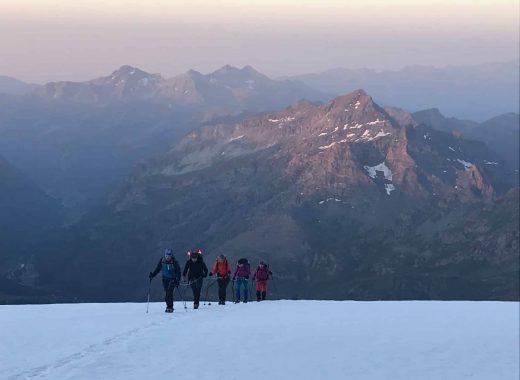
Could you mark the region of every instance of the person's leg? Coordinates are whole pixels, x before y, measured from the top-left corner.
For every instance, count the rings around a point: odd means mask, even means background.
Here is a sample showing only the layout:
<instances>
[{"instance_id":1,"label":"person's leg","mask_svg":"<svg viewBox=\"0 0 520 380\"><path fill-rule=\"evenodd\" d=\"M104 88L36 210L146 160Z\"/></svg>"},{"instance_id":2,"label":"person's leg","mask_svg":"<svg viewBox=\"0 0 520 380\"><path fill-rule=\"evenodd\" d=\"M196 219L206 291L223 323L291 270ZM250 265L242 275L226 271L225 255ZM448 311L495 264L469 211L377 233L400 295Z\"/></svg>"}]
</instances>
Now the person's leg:
<instances>
[{"instance_id":1,"label":"person's leg","mask_svg":"<svg viewBox=\"0 0 520 380\"><path fill-rule=\"evenodd\" d=\"M266 279L261 286L261 292L262 300L265 300L266 298L267 288L268 282Z\"/></svg>"},{"instance_id":2,"label":"person's leg","mask_svg":"<svg viewBox=\"0 0 520 380\"><path fill-rule=\"evenodd\" d=\"M203 280L201 279L199 279L196 284L196 292L194 295L194 305L198 306L200 302L200 297L203 285Z\"/></svg>"},{"instance_id":3,"label":"person's leg","mask_svg":"<svg viewBox=\"0 0 520 380\"><path fill-rule=\"evenodd\" d=\"M239 302L241 298L241 292L242 280L237 280L235 284L236 286L236 302Z\"/></svg>"},{"instance_id":4,"label":"person's leg","mask_svg":"<svg viewBox=\"0 0 520 380\"><path fill-rule=\"evenodd\" d=\"M217 281L218 287L218 291L219 303L220 305L223 301L224 282L225 281L221 278L219 278Z\"/></svg>"},{"instance_id":5,"label":"person's leg","mask_svg":"<svg viewBox=\"0 0 520 380\"><path fill-rule=\"evenodd\" d=\"M261 295L260 280L257 280L256 283L256 293L257 301L258 303L261 299Z\"/></svg>"},{"instance_id":6,"label":"person's leg","mask_svg":"<svg viewBox=\"0 0 520 380\"><path fill-rule=\"evenodd\" d=\"M197 303L196 301L197 297L196 298L197 291L197 287L198 281L192 281L190 285L190 286L192 290L194 304L194 308Z\"/></svg>"},{"instance_id":7,"label":"person's leg","mask_svg":"<svg viewBox=\"0 0 520 380\"><path fill-rule=\"evenodd\" d=\"M248 280L246 279L243 280L244 292L244 302L247 303L248 301L248 290L249 292L248 285Z\"/></svg>"},{"instance_id":8,"label":"person's leg","mask_svg":"<svg viewBox=\"0 0 520 380\"><path fill-rule=\"evenodd\" d=\"M227 287L230 281L229 277L227 277L223 280L222 293L222 304L225 304L226 300L227 292Z\"/></svg>"},{"instance_id":9,"label":"person's leg","mask_svg":"<svg viewBox=\"0 0 520 380\"><path fill-rule=\"evenodd\" d=\"M163 288L165 292L165 298L166 308L168 309L172 309L173 307L173 293L172 286L170 286L170 279L162 278L162 282Z\"/></svg>"}]
</instances>

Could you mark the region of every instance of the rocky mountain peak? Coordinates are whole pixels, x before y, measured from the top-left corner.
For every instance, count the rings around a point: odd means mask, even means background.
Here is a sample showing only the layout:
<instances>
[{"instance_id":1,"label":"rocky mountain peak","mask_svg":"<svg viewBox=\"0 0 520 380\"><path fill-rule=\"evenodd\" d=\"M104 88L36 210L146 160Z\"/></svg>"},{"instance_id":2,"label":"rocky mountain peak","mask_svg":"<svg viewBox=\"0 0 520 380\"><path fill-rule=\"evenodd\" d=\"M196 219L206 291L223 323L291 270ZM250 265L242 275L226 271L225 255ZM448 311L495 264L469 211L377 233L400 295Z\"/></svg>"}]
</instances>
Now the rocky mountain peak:
<instances>
[{"instance_id":1,"label":"rocky mountain peak","mask_svg":"<svg viewBox=\"0 0 520 380\"><path fill-rule=\"evenodd\" d=\"M98 84L105 82L111 84L118 84L120 85L127 82L131 83L144 84L149 84L150 81L155 82L159 82L165 80L158 74L152 74L131 66L127 65L123 65L118 69L113 72L110 76L91 81Z\"/></svg>"},{"instance_id":2,"label":"rocky mountain peak","mask_svg":"<svg viewBox=\"0 0 520 380\"><path fill-rule=\"evenodd\" d=\"M254 80L271 80L267 77L256 70L251 66L245 66L241 69L230 65L226 65L211 73L207 76L212 80L242 81L244 83L250 85L254 84Z\"/></svg>"}]
</instances>

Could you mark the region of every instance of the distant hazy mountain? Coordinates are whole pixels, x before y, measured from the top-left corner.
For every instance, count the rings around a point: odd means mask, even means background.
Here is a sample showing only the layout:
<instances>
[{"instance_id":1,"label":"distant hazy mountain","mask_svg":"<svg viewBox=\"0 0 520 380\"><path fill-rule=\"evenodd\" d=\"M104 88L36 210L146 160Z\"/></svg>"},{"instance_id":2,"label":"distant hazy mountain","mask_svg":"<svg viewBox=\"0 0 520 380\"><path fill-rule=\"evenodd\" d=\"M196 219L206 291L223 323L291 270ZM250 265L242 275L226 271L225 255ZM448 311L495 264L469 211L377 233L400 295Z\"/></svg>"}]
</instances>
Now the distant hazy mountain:
<instances>
[{"instance_id":1,"label":"distant hazy mountain","mask_svg":"<svg viewBox=\"0 0 520 380\"><path fill-rule=\"evenodd\" d=\"M130 66L123 66L108 76L85 82L52 82L36 90L32 95L50 102L97 104L104 104L114 102L145 101L160 102L195 108L204 108L208 114L223 115L245 111L265 111L283 107L303 98L311 100L324 100L328 97L322 93L294 80L273 80L248 66L241 69L227 65L214 72L206 75L192 70L169 79L164 78L158 74L150 74Z\"/></svg>"},{"instance_id":2,"label":"distant hazy mountain","mask_svg":"<svg viewBox=\"0 0 520 380\"><path fill-rule=\"evenodd\" d=\"M6 76L0 76L0 94L6 94L19 95L26 94L32 91L38 87L38 85L26 83L17 79Z\"/></svg>"},{"instance_id":3,"label":"distant hazy mountain","mask_svg":"<svg viewBox=\"0 0 520 380\"><path fill-rule=\"evenodd\" d=\"M472 141L422 125L408 125L403 111L393 110L402 121L396 120L362 91L355 91L323 105L303 101L282 111L251 117L241 122L214 124L189 133L166 153L140 166L105 208L68 231L67 237L45 254L57 263L73 247L77 247L74 257L69 259L70 270L58 277L45 262L40 268L39 284L50 289L77 289L74 294L84 300L135 299L142 296L142 280L165 245L173 247L180 260L185 249L194 245L204 247L206 259L211 262L218 253L225 253L232 261L245 255L254 262L265 258L276 272L277 295L281 297L371 299L518 299L518 191L510 190L510 174L504 161L480 142Z\"/></svg>"},{"instance_id":4,"label":"distant hazy mountain","mask_svg":"<svg viewBox=\"0 0 520 380\"><path fill-rule=\"evenodd\" d=\"M24 98L0 97L0 105L3 110L0 114L0 151L29 178L54 197L59 200L70 213L72 220L97 204L113 190L125 177L139 160L161 153L170 143L198 125L193 119L193 114L178 107L171 107L165 104L142 102L115 103L110 105L63 103L49 103L32 98Z\"/></svg>"},{"instance_id":5,"label":"distant hazy mountain","mask_svg":"<svg viewBox=\"0 0 520 380\"><path fill-rule=\"evenodd\" d=\"M37 88L29 96L0 96L0 151L33 180L59 200L75 215L79 215L108 195L138 161L162 153L170 144L190 130L215 117L226 117L248 111L257 112L282 108L303 98L315 100L324 99L324 95L297 81L281 81L273 80L247 66L241 69L225 66L207 76L194 71L169 79L157 74L151 74L130 66L123 66L110 75L84 82L53 82Z\"/></svg>"},{"instance_id":6,"label":"distant hazy mountain","mask_svg":"<svg viewBox=\"0 0 520 380\"><path fill-rule=\"evenodd\" d=\"M460 118L483 121L497 115L512 112L518 113L520 100L519 60L513 62L484 64L472 66L452 66L441 68L422 66L409 67L395 71L377 71L365 69L354 70L346 69L335 69L316 74L297 75L291 78L302 81L310 86L326 93L341 94L358 88L362 88L371 93L378 102L385 105L398 105L409 111L417 111L435 106L445 114Z\"/></svg>"},{"instance_id":7,"label":"distant hazy mountain","mask_svg":"<svg viewBox=\"0 0 520 380\"><path fill-rule=\"evenodd\" d=\"M513 113L509 113L498 116L481 123L453 118L447 118L437 109L429 109L414 113L412 116L415 121L432 127L438 130L461 133L467 138L482 141L506 160L511 168L516 171L516 176L518 178L520 142L520 121L519 114Z\"/></svg>"},{"instance_id":8,"label":"distant hazy mountain","mask_svg":"<svg viewBox=\"0 0 520 380\"><path fill-rule=\"evenodd\" d=\"M37 244L49 231L60 227L62 222L62 211L59 203L47 195L39 188L25 177L0 155L0 284L8 277L16 277L17 282L24 282L30 274L27 270L32 269L34 263L31 259L34 255ZM17 276L17 270L22 270L26 275Z\"/></svg>"}]
</instances>

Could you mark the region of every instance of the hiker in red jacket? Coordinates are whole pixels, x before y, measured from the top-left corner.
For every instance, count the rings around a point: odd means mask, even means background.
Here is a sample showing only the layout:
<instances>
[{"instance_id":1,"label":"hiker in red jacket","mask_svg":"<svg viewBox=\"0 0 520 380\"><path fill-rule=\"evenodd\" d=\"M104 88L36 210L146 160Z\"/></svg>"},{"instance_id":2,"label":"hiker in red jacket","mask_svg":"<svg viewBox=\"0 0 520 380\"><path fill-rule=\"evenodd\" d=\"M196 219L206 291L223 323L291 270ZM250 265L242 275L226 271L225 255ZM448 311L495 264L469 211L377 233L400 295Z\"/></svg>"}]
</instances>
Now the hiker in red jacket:
<instances>
[{"instance_id":1,"label":"hiker in red jacket","mask_svg":"<svg viewBox=\"0 0 520 380\"><path fill-rule=\"evenodd\" d=\"M219 305L225 305L226 297L226 290L230 280L231 269L226 257L223 255L219 255L216 260L211 272L210 271L209 277L216 273L217 277L217 281L219 289Z\"/></svg>"},{"instance_id":2,"label":"hiker in red jacket","mask_svg":"<svg viewBox=\"0 0 520 380\"><path fill-rule=\"evenodd\" d=\"M260 261L258 267L257 267L253 276L253 280L257 279L256 280L256 291L257 301L259 302L266 299L267 288L268 284L269 276L272 276L272 272L269 270L269 266L263 261Z\"/></svg>"}]
</instances>

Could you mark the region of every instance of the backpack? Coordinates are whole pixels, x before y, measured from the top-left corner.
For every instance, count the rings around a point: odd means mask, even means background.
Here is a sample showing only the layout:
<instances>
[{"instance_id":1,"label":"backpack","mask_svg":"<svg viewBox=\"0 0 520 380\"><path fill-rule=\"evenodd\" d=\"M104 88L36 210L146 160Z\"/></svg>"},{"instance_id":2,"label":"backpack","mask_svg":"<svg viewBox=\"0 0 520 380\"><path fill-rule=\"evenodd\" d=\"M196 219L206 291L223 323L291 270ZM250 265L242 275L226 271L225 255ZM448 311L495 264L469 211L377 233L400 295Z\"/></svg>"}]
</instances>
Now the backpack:
<instances>
[{"instance_id":1,"label":"backpack","mask_svg":"<svg viewBox=\"0 0 520 380\"><path fill-rule=\"evenodd\" d=\"M162 265L161 269L162 275L163 277L168 278L176 279L180 278L180 267L177 261L173 256L171 262L167 262L163 257L162 261Z\"/></svg>"},{"instance_id":2,"label":"backpack","mask_svg":"<svg viewBox=\"0 0 520 380\"><path fill-rule=\"evenodd\" d=\"M268 280L270 272L269 269L269 265L265 263L262 269L259 265L256 272L256 278L261 281Z\"/></svg>"},{"instance_id":3,"label":"backpack","mask_svg":"<svg viewBox=\"0 0 520 380\"><path fill-rule=\"evenodd\" d=\"M245 258L242 258L238 260L238 264L249 265L249 261Z\"/></svg>"},{"instance_id":4,"label":"backpack","mask_svg":"<svg viewBox=\"0 0 520 380\"><path fill-rule=\"evenodd\" d=\"M218 258L217 258L213 267L213 272L217 274L219 274L224 277L228 275L228 272L230 272L230 267L227 258L224 257L224 260L222 264L219 264Z\"/></svg>"},{"instance_id":5,"label":"backpack","mask_svg":"<svg viewBox=\"0 0 520 380\"><path fill-rule=\"evenodd\" d=\"M245 258L242 258L238 260L238 264L242 264L245 269L243 269L247 272L247 276L251 275L250 274L250 265L249 261ZM245 273L243 271L238 268L237 267L238 274L240 277L245 276Z\"/></svg>"}]
</instances>

